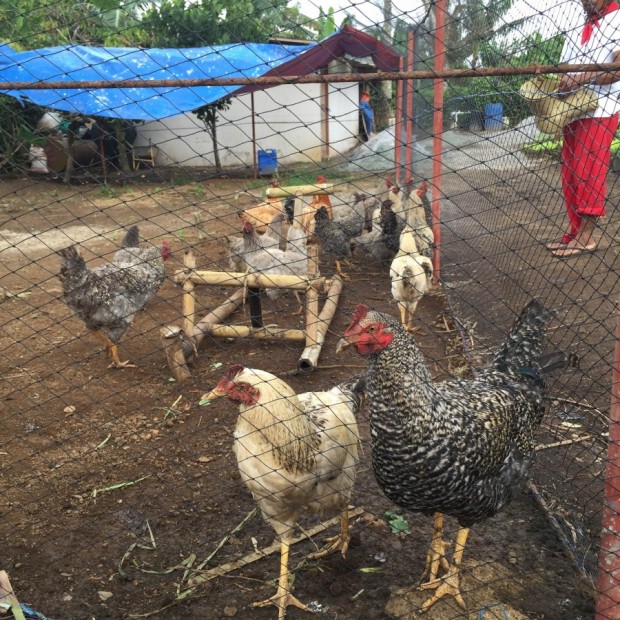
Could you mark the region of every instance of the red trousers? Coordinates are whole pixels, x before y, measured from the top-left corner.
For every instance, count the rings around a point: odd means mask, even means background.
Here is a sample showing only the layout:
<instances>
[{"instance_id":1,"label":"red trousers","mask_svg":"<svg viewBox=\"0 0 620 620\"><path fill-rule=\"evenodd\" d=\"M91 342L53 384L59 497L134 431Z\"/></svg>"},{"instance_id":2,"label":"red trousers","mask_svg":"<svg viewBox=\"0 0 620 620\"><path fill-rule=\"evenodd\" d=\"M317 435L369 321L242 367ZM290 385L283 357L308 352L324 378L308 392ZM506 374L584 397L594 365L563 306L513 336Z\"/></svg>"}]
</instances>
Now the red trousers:
<instances>
[{"instance_id":1,"label":"red trousers","mask_svg":"<svg viewBox=\"0 0 620 620\"><path fill-rule=\"evenodd\" d=\"M581 225L582 215L600 217L605 215L606 190L606 181L611 157L610 146L618 126L618 114L611 117L578 119L570 123L564 128L563 137L561 180L570 227L569 232L564 235L562 240L565 244L576 237Z\"/></svg>"}]
</instances>

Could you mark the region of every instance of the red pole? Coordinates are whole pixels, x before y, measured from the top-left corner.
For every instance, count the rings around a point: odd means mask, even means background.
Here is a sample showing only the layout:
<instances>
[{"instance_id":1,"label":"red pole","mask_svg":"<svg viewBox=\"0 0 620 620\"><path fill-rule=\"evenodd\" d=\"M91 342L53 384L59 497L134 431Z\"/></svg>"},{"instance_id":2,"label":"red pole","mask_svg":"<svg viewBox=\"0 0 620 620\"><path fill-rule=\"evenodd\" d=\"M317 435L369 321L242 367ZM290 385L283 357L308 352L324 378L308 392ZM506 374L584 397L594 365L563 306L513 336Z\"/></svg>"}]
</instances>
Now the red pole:
<instances>
[{"instance_id":1,"label":"red pole","mask_svg":"<svg viewBox=\"0 0 620 620\"><path fill-rule=\"evenodd\" d=\"M440 206L442 171L442 146L443 118L443 79L434 79L434 103L433 126L434 137L433 144L432 187L431 203L432 207L432 228L434 236L435 247L433 251L433 283L438 284L440 276L440 256L439 251L441 239L440 218ZM435 52L434 69L438 71L444 70L445 62L445 0L436 0L435 7L435 13L436 27L434 51Z\"/></svg>"},{"instance_id":2,"label":"red pole","mask_svg":"<svg viewBox=\"0 0 620 620\"><path fill-rule=\"evenodd\" d=\"M595 610L595 620L620 620L620 317L617 328L614 363L612 377L609 435L604 483L604 500L597 586L597 594Z\"/></svg>"},{"instance_id":3,"label":"red pole","mask_svg":"<svg viewBox=\"0 0 620 620\"><path fill-rule=\"evenodd\" d=\"M413 108L414 80L407 80L406 87L407 98L406 105L406 123L405 168L405 177L404 182L406 183L413 175L412 158L413 160ZM407 70L414 70L414 31L409 30L407 40Z\"/></svg>"},{"instance_id":4,"label":"red pole","mask_svg":"<svg viewBox=\"0 0 620 620\"><path fill-rule=\"evenodd\" d=\"M394 157L395 175L395 184L400 186L401 175L402 147L403 149L402 138L403 108L403 81L399 80L397 83L396 106L395 115L395 126L394 130L395 134L395 153ZM399 67L400 71L403 71L404 65L404 60L401 56Z\"/></svg>"}]
</instances>

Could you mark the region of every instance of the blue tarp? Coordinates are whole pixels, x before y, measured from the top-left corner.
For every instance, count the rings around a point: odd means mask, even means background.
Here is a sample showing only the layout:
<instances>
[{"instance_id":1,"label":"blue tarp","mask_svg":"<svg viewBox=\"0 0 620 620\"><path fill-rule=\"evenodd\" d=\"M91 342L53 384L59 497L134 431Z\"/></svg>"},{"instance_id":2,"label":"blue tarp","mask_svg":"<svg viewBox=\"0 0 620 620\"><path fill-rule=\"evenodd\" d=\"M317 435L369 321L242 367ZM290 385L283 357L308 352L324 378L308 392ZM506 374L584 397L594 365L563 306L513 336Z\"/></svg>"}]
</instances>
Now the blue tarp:
<instances>
[{"instance_id":1,"label":"blue tarp","mask_svg":"<svg viewBox=\"0 0 620 620\"><path fill-rule=\"evenodd\" d=\"M100 47L70 46L54 47L18 52L5 44L0 46L0 82L55 82L181 79L230 78L241 77L248 78L259 77L287 62L293 61L318 44L300 46L273 44L234 44L199 48L177 49L106 48ZM203 87L153 88L116 88L53 90L7 90L1 91L22 101L27 100L42 106L64 111L92 116L150 121L175 116L214 102L231 93L242 90L240 86L208 86Z\"/></svg>"}]
</instances>

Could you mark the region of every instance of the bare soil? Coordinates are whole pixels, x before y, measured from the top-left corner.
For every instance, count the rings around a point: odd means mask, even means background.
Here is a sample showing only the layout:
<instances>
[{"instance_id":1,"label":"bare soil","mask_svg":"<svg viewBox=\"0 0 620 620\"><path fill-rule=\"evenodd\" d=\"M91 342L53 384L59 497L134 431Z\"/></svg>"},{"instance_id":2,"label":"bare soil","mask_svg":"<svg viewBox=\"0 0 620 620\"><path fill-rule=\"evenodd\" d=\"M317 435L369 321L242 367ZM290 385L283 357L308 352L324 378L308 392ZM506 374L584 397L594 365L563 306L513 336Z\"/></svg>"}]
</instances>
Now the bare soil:
<instances>
[{"instance_id":1,"label":"bare soil","mask_svg":"<svg viewBox=\"0 0 620 620\"><path fill-rule=\"evenodd\" d=\"M185 600L176 599L200 565L204 570L234 561L273 542L274 533L258 514L248 517L256 505L241 482L231 450L237 408L226 400L200 407L200 396L215 385L228 363L251 365L282 375L297 390L324 389L364 369L364 362L352 353L335 356L335 342L350 321L353 308L362 301L395 314L387 267L361 253L357 255L315 373L296 374L301 347L288 343L208 339L191 368L193 376L182 385L172 381L159 336L160 326L182 323L182 291L171 279L188 246L196 250L199 268L226 269L222 236L237 230L235 210L252 202L234 194L248 185L245 179L213 179L181 185L136 176L104 186L77 178L70 187L56 180L30 177L0 179L0 286L16 295L0 303L0 569L8 570L18 598L54 620L117 620L142 617L209 620L230 617L257 620L277 617L275 608L253 609L251 603L272 596L278 571L278 553L199 585ZM364 511L354 522L354 541L345 560L337 554L315 563L304 559L334 528L292 548L295 596L315 608L316 616L337 620L374 620L415 617L423 595L409 589L420 580L432 528L429 518L402 512L381 495L371 471L367 412L359 419L365 445L352 504ZM468 613L448 601L437 604L425 618L473 618L579 619L593 617L593 600L532 495L524 492L505 511L473 530L466 552L464 592ZM156 299L137 318L123 341L121 355L138 364L136 369L110 370L100 347L60 298L56 250L73 242L80 243L91 266L112 254L125 227L138 223L143 237L155 242L168 238L175 254L167 266L167 280ZM446 296L439 289L419 304L416 336L437 378L468 370L468 360ZM264 303L265 324L302 328L294 298ZM231 293L230 289L206 287L198 292L199 314L205 314ZM405 516L410 532L394 534L385 517L386 510ZM555 464L550 450L543 451L535 474L540 485L548 478L544 463ZM480 328L480 338L489 333L485 346L492 347L500 338ZM307 613L289 607L288 619L309 618ZM557 440L557 434L541 430L541 443ZM377 187L377 178L357 180L357 186ZM246 308L232 317L236 323L248 323ZM506 329L518 309L504 311ZM305 518L300 525L306 530L317 521Z\"/></svg>"}]
</instances>

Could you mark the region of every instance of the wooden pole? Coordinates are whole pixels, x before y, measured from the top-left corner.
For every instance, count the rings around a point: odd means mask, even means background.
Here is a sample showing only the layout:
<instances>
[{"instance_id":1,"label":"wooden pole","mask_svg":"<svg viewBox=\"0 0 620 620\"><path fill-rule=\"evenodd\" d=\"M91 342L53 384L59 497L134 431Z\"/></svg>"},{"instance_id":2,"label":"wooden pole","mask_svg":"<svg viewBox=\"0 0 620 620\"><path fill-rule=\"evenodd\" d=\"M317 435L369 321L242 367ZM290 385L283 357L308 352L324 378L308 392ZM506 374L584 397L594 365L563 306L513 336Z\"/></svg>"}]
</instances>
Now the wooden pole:
<instances>
[{"instance_id":1,"label":"wooden pole","mask_svg":"<svg viewBox=\"0 0 620 620\"><path fill-rule=\"evenodd\" d=\"M320 183L318 184L313 184L282 187L270 187L266 189L266 196L272 198L278 198L302 195L317 195L334 194L334 185L327 183Z\"/></svg>"},{"instance_id":2,"label":"wooden pole","mask_svg":"<svg viewBox=\"0 0 620 620\"><path fill-rule=\"evenodd\" d=\"M230 315L242 305L244 293L243 288L239 288L232 296L205 317L195 326L190 334L186 334L180 327L173 325L162 327L159 332L172 375L179 383L192 376L186 364L195 358L197 351L205 336L211 332L213 326L224 321Z\"/></svg>"},{"instance_id":3,"label":"wooden pole","mask_svg":"<svg viewBox=\"0 0 620 620\"><path fill-rule=\"evenodd\" d=\"M250 321L253 328L259 328L263 327L261 300L261 288L248 288L247 297L250 313Z\"/></svg>"},{"instance_id":4,"label":"wooden pole","mask_svg":"<svg viewBox=\"0 0 620 620\"><path fill-rule=\"evenodd\" d=\"M319 311L318 290L314 287L309 285L306 290L306 348L313 346L318 344L318 333ZM308 266L308 278L315 279L319 276L318 253L318 244L313 241L307 244L308 258L307 262Z\"/></svg>"},{"instance_id":5,"label":"wooden pole","mask_svg":"<svg viewBox=\"0 0 620 620\"><path fill-rule=\"evenodd\" d=\"M403 146L402 139L403 117L403 82L401 79L397 84L395 119L395 125L394 129L395 137L394 169L395 179L395 183L399 186L401 179L402 151ZM404 66L404 60L401 56L400 61L400 70L402 73Z\"/></svg>"},{"instance_id":6,"label":"wooden pole","mask_svg":"<svg viewBox=\"0 0 620 620\"><path fill-rule=\"evenodd\" d=\"M617 325L614 363L612 376L611 399L607 455L604 480L604 500L597 586L597 593L595 609L595 620L620 620L620 318Z\"/></svg>"},{"instance_id":7,"label":"wooden pole","mask_svg":"<svg viewBox=\"0 0 620 620\"><path fill-rule=\"evenodd\" d=\"M322 347L324 343L326 335L338 306L339 299L343 286L343 281L340 275L336 274L333 278L327 293L327 297L319 316L319 320L316 337L316 343L305 348L298 362L298 369L302 372L309 372L316 368Z\"/></svg>"},{"instance_id":8,"label":"wooden pole","mask_svg":"<svg viewBox=\"0 0 620 620\"><path fill-rule=\"evenodd\" d=\"M195 311L196 305L195 286L191 279L187 278L183 283L183 291L184 289L183 303L184 329L186 334L192 334L195 323ZM196 266L196 258L193 249L187 249L184 255L184 265L187 271L195 270Z\"/></svg>"},{"instance_id":9,"label":"wooden pole","mask_svg":"<svg viewBox=\"0 0 620 620\"><path fill-rule=\"evenodd\" d=\"M414 97L414 80L408 80L405 82L406 88L406 133L405 156L405 167L404 182L406 183L413 175L413 129ZM407 37L407 70L411 71L414 67L414 34L413 30L409 30Z\"/></svg>"},{"instance_id":10,"label":"wooden pole","mask_svg":"<svg viewBox=\"0 0 620 620\"><path fill-rule=\"evenodd\" d=\"M253 178L256 180L258 177L257 149L256 138L256 127L255 110L254 91L251 94L251 99L252 137L253 166Z\"/></svg>"},{"instance_id":11,"label":"wooden pole","mask_svg":"<svg viewBox=\"0 0 620 620\"><path fill-rule=\"evenodd\" d=\"M313 279L306 276L253 273L209 271L190 271L182 270L176 272L173 279L176 284L184 284L187 278L192 280L193 284L200 284L235 287L272 288L284 288L294 290L304 290L311 285L321 292L325 290L325 278L320 276Z\"/></svg>"}]
</instances>

